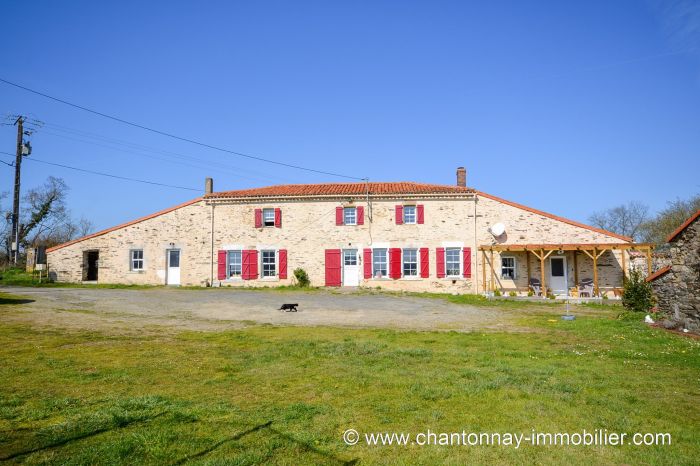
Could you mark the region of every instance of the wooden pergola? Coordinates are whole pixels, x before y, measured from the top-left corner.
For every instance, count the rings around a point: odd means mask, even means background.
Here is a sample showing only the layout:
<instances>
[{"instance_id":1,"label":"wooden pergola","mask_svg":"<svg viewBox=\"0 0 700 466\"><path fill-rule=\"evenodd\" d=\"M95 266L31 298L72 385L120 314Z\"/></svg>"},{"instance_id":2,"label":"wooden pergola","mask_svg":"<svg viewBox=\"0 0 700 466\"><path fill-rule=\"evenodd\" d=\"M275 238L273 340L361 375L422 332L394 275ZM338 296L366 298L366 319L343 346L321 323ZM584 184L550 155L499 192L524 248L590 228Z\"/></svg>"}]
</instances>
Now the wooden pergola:
<instances>
[{"instance_id":1,"label":"wooden pergola","mask_svg":"<svg viewBox=\"0 0 700 466\"><path fill-rule=\"evenodd\" d=\"M652 252L655 245L648 243L570 243L568 244L503 244L483 245L479 246L482 256L482 270L483 290L487 290L487 283L486 262L490 264L490 291L495 290L495 281L494 252L526 252L528 287L530 283L531 273L529 254L534 255L540 262L540 279L543 290L546 289L545 268L545 260L555 252L574 252L574 280L577 287L580 283L579 278L577 256L580 251L593 260L593 281L595 294L599 294L598 279L598 260L605 252L618 250L622 252L621 258L623 284L627 276L627 268L626 251L632 250L641 251L646 253L648 275L652 273ZM491 255L487 261L487 253Z\"/></svg>"}]
</instances>

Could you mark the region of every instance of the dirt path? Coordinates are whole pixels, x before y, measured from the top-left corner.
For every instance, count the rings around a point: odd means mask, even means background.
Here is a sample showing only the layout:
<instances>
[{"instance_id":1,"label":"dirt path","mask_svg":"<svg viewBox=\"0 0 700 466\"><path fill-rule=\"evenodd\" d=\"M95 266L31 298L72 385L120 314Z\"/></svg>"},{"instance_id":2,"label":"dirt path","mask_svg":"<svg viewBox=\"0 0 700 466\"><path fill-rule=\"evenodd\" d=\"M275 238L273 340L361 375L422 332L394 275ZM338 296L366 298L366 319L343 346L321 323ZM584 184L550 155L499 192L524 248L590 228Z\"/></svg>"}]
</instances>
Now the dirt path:
<instances>
[{"instance_id":1,"label":"dirt path","mask_svg":"<svg viewBox=\"0 0 700 466\"><path fill-rule=\"evenodd\" d=\"M333 326L470 331L485 329L494 330L513 330L516 313L492 307L481 308L454 304L439 299L373 294L339 294L330 292L260 291L225 289L188 290L161 288L141 290L118 289L62 288L34 288L8 287L1 290L33 300L26 304L10 305L13 312L4 313L2 321L30 322L36 325L109 331L117 333L145 333L150 329L197 330L207 331L241 327L252 322L280 325ZM285 312L277 310L282 303L299 303L299 312Z\"/></svg>"}]
</instances>

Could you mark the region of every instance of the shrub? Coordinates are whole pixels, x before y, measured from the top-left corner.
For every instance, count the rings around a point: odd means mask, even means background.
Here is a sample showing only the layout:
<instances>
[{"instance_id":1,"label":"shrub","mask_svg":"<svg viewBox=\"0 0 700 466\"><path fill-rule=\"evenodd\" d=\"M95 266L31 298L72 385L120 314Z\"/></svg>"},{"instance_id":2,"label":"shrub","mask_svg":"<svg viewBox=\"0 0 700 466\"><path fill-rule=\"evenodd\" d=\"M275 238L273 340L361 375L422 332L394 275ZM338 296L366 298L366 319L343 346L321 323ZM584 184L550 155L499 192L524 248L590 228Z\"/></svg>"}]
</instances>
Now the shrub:
<instances>
[{"instance_id":1,"label":"shrub","mask_svg":"<svg viewBox=\"0 0 700 466\"><path fill-rule=\"evenodd\" d=\"M510 291L509 294L510 297L516 297L517 295L518 294L514 291Z\"/></svg>"},{"instance_id":2,"label":"shrub","mask_svg":"<svg viewBox=\"0 0 700 466\"><path fill-rule=\"evenodd\" d=\"M624 285L622 297L622 303L625 308L632 311L643 312L649 312L652 308L654 304L654 299L651 284L647 282L640 271L636 270L632 270Z\"/></svg>"},{"instance_id":3,"label":"shrub","mask_svg":"<svg viewBox=\"0 0 700 466\"><path fill-rule=\"evenodd\" d=\"M307 273L304 269L300 268L296 268L293 272L294 276L296 280L296 285L300 287L308 287L310 284L310 280Z\"/></svg>"},{"instance_id":4,"label":"shrub","mask_svg":"<svg viewBox=\"0 0 700 466\"><path fill-rule=\"evenodd\" d=\"M495 297L500 297L502 294L500 290L496 289L493 293Z\"/></svg>"},{"instance_id":5,"label":"shrub","mask_svg":"<svg viewBox=\"0 0 700 466\"><path fill-rule=\"evenodd\" d=\"M529 290L527 294L528 297L530 297L534 296L534 292L531 290Z\"/></svg>"}]
</instances>

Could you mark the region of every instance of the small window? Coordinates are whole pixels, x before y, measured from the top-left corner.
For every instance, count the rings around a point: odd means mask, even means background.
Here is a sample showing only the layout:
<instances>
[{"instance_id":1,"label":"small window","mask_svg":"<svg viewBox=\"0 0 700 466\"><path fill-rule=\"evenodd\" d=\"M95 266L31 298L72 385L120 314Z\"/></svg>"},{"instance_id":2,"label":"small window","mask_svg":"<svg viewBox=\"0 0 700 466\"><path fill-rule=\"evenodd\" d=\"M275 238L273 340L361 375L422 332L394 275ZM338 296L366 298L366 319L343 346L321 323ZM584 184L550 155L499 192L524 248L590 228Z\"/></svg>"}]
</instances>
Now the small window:
<instances>
[{"instance_id":1,"label":"small window","mask_svg":"<svg viewBox=\"0 0 700 466\"><path fill-rule=\"evenodd\" d=\"M403 223L406 224L415 224L416 222L416 206L414 205L406 205L408 206L403 206Z\"/></svg>"},{"instance_id":2,"label":"small window","mask_svg":"<svg viewBox=\"0 0 700 466\"><path fill-rule=\"evenodd\" d=\"M228 265L227 269L229 278L241 277L242 273L242 251L238 250L228 251L228 257L227 261Z\"/></svg>"},{"instance_id":3,"label":"small window","mask_svg":"<svg viewBox=\"0 0 700 466\"><path fill-rule=\"evenodd\" d=\"M344 224L347 225L356 225L357 223L357 212L355 207L346 207L343 212L344 216L343 218L344 220Z\"/></svg>"},{"instance_id":4,"label":"small window","mask_svg":"<svg viewBox=\"0 0 700 466\"><path fill-rule=\"evenodd\" d=\"M403 249L403 275L407 277L418 276L418 268L417 249Z\"/></svg>"},{"instance_id":5,"label":"small window","mask_svg":"<svg viewBox=\"0 0 700 466\"><path fill-rule=\"evenodd\" d=\"M263 225L266 226L275 226L275 213L273 208L266 208L264 209L263 210Z\"/></svg>"},{"instance_id":6,"label":"small window","mask_svg":"<svg viewBox=\"0 0 700 466\"><path fill-rule=\"evenodd\" d=\"M276 270L276 252L273 250L262 250L261 253L262 277L273 277L277 275Z\"/></svg>"},{"instance_id":7,"label":"small window","mask_svg":"<svg viewBox=\"0 0 700 466\"><path fill-rule=\"evenodd\" d=\"M461 275L461 248L446 248L445 252L445 256L446 276L451 277L457 277Z\"/></svg>"},{"instance_id":8,"label":"small window","mask_svg":"<svg viewBox=\"0 0 700 466\"><path fill-rule=\"evenodd\" d=\"M516 277L516 262L514 257L502 257L501 260L502 264L501 269L501 279L507 279L514 280Z\"/></svg>"},{"instance_id":9,"label":"small window","mask_svg":"<svg viewBox=\"0 0 700 466\"><path fill-rule=\"evenodd\" d=\"M373 261L373 278L386 278L388 275L388 266L387 255L388 257L387 249L383 248L376 248L378 249L373 249L373 253L372 257Z\"/></svg>"},{"instance_id":10,"label":"small window","mask_svg":"<svg viewBox=\"0 0 700 466\"><path fill-rule=\"evenodd\" d=\"M141 248L136 250L131 250L131 271L142 271L144 268L143 250Z\"/></svg>"}]
</instances>

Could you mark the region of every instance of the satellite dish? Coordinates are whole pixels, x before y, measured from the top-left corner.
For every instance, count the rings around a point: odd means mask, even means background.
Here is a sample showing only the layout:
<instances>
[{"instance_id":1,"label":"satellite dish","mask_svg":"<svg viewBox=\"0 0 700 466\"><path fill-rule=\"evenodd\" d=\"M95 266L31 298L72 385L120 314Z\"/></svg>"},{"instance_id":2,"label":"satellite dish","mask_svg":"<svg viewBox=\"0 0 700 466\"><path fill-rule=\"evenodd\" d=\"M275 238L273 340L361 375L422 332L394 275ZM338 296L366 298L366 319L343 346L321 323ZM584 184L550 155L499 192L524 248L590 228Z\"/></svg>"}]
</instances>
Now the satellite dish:
<instances>
[{"instance_id":1,"label":"satellite dish","mask_svg":"<svg viewBox=\"0 0 700 466\"><path fill-rule=\"evenodd\" d=\"M496 223L490 227L490 231L493 236L498 237L502 235L505 231L505 225L501 223Z\"/></svg>"}]
</instances>

